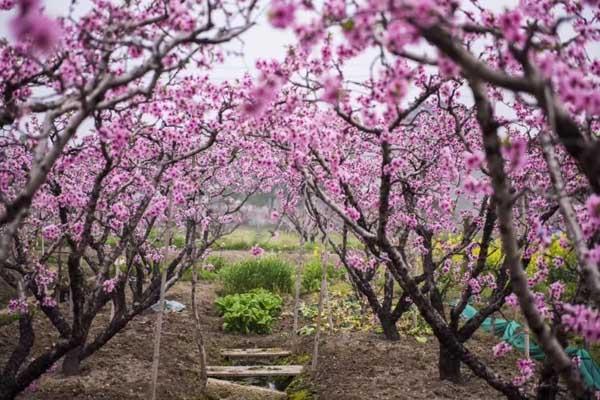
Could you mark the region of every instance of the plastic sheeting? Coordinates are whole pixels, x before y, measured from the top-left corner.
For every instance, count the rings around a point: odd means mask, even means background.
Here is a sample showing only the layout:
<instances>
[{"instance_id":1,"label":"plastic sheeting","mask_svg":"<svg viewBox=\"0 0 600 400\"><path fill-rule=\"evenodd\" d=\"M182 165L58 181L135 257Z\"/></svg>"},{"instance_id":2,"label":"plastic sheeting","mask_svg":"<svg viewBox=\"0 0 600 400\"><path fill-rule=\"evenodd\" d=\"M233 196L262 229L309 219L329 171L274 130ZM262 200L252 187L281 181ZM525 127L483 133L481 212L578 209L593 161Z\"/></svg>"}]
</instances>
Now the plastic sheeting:
<instances>
[{"instance_id":1,"label":"plastic sheeting","mask_svg":"<svg viewBox=\"0 0 600 400\"><path fill-rule=\"evenodd\" d=\"M169 300L165 300L165 304L164 311L167 312L179 312L186 308L186 306L176 301ZM160 311L160 302L156 302L151 308L152 310L156 312Z\"/></svg>"},{"instance_id":2,"label":"plastic sheeting","mask_svg":"<svg viewBox=\"0 0 600 400\"><path fill-rule=\"evenodd\" d=\"M508 321L504 319L489 317L483 321L481 326L484 331L490 332L499 337L504 341L510 344L514 348L521 352L525 353L525 333L522 325L515 321ZM590 387L600 391L600 367L592 358L588 351L582 348L569 347L565 350L571 358L578 357L580 362L579 366L582 377L585 383ZM530 338L529 343L529 347L530 357L539 361L543 360L545 356L541 348L534 340ZM468 304L460 315L467 320L472 318L478 313L477 309Z\"/></svg>"}]
</instances>

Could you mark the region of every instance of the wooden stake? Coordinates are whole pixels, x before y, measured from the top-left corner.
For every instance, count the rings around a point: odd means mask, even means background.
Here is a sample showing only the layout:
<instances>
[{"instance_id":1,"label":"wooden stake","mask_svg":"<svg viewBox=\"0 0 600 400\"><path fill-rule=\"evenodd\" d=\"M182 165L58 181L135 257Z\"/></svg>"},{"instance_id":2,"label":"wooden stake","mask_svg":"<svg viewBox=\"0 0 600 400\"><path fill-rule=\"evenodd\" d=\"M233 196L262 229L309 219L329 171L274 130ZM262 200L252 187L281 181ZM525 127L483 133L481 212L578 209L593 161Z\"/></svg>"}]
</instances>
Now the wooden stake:
<instances>
[{"instance_id":1,"label":"wooden stake","mask_svg":"<svg viewBox=\"0 0 600 400\"><path fill-rule=\"evenodd\" d=\"M333 334L334 330L334 325L332 313L330 300L328 288L327 273L327 269L325 266L324 279L323 277L324 287L325 307L327 311L328 324L328 328L329 334Z\"/></svg>"},{"instance_id":2,"label":"wooden stake","mask_svg":"<svg viewBox=\"0 0 600 400\"><path fill-rule=\"evenodd\" d=\"M120 262L118 258L117 261L115 264L115 278L117 278L118 279L120 275L120 266L119 268ZM115 306L114 301L111 301L110 320L111 322L114 318L115 314Z\"/></svg>"},{"instance_id":3,"label":"wooden stake","mask_svg":"<svg viewBox=\"0 0 600 400\"><path fill-rule=\"evenodd\" d=\"M527 324L525 324L524 335L524 339L525 343L524 344L525 349L525 354L527 359L530 359L530 341L529 328Z\"/></svg>"},{"instance_id":4,"label":"wooden stake","mask_svg":"<svg viewBox=\"0 0 600 400\"><path fill-rule=\"evenodd\" d=\"M323 305L325 297L326 287L326 273L323 273L326 267L323 267L327 265L327 251L328 250L324 249L322 254L322 275L321 286L319 296L316 330L314 342L313 356L312 361L312 370L316 371L318 364L319 344L322 321Z\"/></svg>"},{"instance_id":5,"label":"wooden stake","mask_svg":"<svg viewBox=\"0 0 600 400\"><path fill-rule=\"evenodd\" d=\"M292 334L297 336L299 327L298 326L299 314L300 300L301 282L301 278L303 266L303 254L302 254L304 242L303 237L300 240L300 248L298 252L295 280L295 288L294 305L293 326L293 330Z\"/></svg>"},{"instance_id":6,"label":"wooden stake","mask_svg":"<svg viewBox=\"0 0 600 400\"><path fill-rule=\"evenodd\" d=\"M204 393L206 390L208 378L207 369L206 353L199 315L196 296L197 276L197 267L195 263L192 267L192 307L196 328L195 332L196 334L196 342L200 355L200 392Z\"/></svg>"},{"instance_id":7,"label":"wooden stake","mask_svg":"<svg viewBox=\"0 0 600 400\"><path fill-rule=\"evenodd\" d=\"M152 370L151 400L156 400L156 394L160 352L160 345L162 330L162 326L165 303L165 290L167 274L168 269L165 264L161 273L161 279L159 303L159 311L157 316L154 343L154 348ZM173 233L172 225L173 203L172 187L169 187L168 204L165 247L165 261L168 257L168 249L172 241Z\"/></svg>"},{"instance_id":8,"label":"wooden stake","mask_svg":"<svg viewBox=\"0 0 600 400\"><path fill-rule=\"evenodd\" d=\"M161 283L160 292L159 309L156 322L154 342L154 348L152 370L151 400L156 400L156 394L158 374L160 351L160 346L163 316L165 304L165 291L167 268L163 268L161 275Z\"/></svg>"}]
</instances>

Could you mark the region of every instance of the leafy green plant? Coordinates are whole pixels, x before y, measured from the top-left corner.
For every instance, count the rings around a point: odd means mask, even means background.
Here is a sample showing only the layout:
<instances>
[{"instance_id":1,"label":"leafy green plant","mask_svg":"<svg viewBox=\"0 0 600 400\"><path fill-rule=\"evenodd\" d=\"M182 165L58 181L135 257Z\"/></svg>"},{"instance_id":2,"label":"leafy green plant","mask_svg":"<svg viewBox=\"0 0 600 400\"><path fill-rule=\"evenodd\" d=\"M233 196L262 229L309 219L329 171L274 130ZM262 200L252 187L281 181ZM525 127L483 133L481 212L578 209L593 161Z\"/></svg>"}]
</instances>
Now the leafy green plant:
<instances>
[{"instance_id":1,"label":"leafy green plant","mask_svg":"<svg viewBox=\"0 0 600 400\"><path fill-rule=\"evenodd\" d=\"M302 276L302 288L305 293L307 293L319 291L322 277L322 265L319 259L314 258L304 265ZM344 269L336 269L332 263L327 266L327 278L329 283L342 278L344 275Z\"/></svg>"},{"instance_id":2,"label":"leafy green plant","mask_svg":"<svg viewBox=\"0 0 600 400\"><path fill-rule=\"evenodd\" d=\"M401 331L409 335L414 337L417 342L423 344L427 342L429 337L433 335L431 328L426 322L415 307L412 307L408 312L404 313L402 317L399 322L399 327Z\"/></svg>"},{"instance_id":3,"label":"leafy green plant","mask_svg":"<svg viewBox=\"0 0 600 400\"><path fill-rule=\"evenodd\" d=\"M283 302L280 296L263 289L258 289L247 293L235 294L217 298L215 304L219 313L224 318L223 329L228 332L234 332L246 334L253 333L263 334L271 332L272 325L277 317L281 312Z\"/></svg>"},{"instance_id":4,"label":"leafy green plant","mask_svg":"<svg viewBox=\"0 0 600 400\"><path fill-rule=\"evenodd\" d=\"M273 257L261 257L244 260L238 263L224 267L219 272L219 277L223 287L222 292L225 294L246 293L254 289L262 288L277 293L290 293L292 288L292 268L286 261Z\"/></svg>"},{"instance_id":5,"label":"leafy green plant","mask_svg":"<svg viewBox=\"0 0 600 400\"><path fill-rule=\"evenodd\" d=\"M329 329L329 320L328 316L330 316L333 324L332 330L335 332L349 332L364 331L373 329L373 324L365 317L360 303L354 297L351 293L351 289L347 283L339 283L331 286L329 293L329 301L324 308L323 321L325 329ZM316 323L318 312L318 308L316 303L318 295L314 293L311 303L301 303L299 311L304 325L298 329L298 335L307 336L314 334L316 330Z\"/></svg>"}]
</instances>

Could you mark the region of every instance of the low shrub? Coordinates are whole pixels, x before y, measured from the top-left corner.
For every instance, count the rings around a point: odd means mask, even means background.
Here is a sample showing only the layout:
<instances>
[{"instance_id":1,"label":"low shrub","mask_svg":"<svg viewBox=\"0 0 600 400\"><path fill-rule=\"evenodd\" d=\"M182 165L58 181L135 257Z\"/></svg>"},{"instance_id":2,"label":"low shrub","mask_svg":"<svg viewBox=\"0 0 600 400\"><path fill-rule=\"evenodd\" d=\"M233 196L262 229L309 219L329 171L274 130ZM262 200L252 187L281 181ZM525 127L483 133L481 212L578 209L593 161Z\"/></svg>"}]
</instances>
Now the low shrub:
<instances>
[{"instance_id":1,"label":"low shrub","mask_svg":"<svg viewBox=\"0 0 600 400\"><path fill-rule=\"evenodd\" d=\"M322 265L319 259L314 258L303 266L302 279L302 283L301 281L303 291L308 293L312 292L319 291L322 277ZM344 274L344 270L341 268L337 268L332 264L327 265L327 277L329 284L336 280L343 278Z\"/></svg>"},{"instance_id":2,"label":"low shrub","mask_svg":"<svg viewBox=\"0 0 600 400\"><path fill-rule=\"evenodd\" d=\"M223 329L228 332L233 332L247 334L252 333L263 334L271 332L272 325L277 317L281 312L283 302L280 296L263 289L257 289L247 293L229 295L217 298L215 304L219 313L224 318Z\"/></svg>"},{"instance_id":3,"label":"low shrub","mask_svg":"<svg viewBox=\"0 0 600 400\"><path fill-rule=\"evenodd\" d=\"M283 260L273 257L262 257L258 258L247 259L235 264L226 266L219 271L219 277L223 287L222 294L228 294L245 293L260 288L268 290L277 293L290 293L292 288L292 279L293 271L291 266Z\"/></svg>"},{"instance_id":4,"label":"low shrub","mask_svg":"<svg viewBox=\"0 0 600 400\"><path fill-rule=\"evenodd\" d=\"M185 244L186 239L184 235L178 234L177 234L173 236L172 240L172 244L175 248L179 249L183 249L185 247L186 243Z\"/></svg>"}]
</instances>

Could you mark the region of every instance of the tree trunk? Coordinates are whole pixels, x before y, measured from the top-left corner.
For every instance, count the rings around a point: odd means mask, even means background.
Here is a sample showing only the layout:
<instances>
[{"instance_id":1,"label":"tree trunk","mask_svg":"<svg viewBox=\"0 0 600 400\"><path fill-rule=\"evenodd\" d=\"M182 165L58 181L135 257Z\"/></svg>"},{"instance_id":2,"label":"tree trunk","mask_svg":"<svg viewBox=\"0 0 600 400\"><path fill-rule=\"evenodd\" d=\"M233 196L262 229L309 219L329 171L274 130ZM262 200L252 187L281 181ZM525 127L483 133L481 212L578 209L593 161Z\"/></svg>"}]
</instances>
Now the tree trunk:
<instances>
[{"instance_id":1,"label":"tree trunk","mask_svg":"<svg viewBox=\"0 0 600 400\"><path fill-rule=\"evenodd\" d=\"M461 383L461 363L460 358L447 349L444 345L440 343L439 358L439 362L438 366L440 379L443 380L448 380L455 383Z\"/></svg>"},{"instance_id":2,"label":"tree trunk","mask_svg":"<svg viewBox=\"0 0 600 400\"><path fill-rule=\"evenodd\" d=\"M316 329L314 341L313 355L312 362L312 371L315 372L318 366L319 345L322 321L322 317L326 286L327 279L326 272L323 267L327 265L328 259L327 249L325 248L323 252L321 257L322 269L322 276L320 293L319 294L318 309L316 325Z\"/></svg>"},{"instance_id":3,"label":"tree trunk","mask_svg":"<svg viewBox=\"0 0 600 400\"><path fill-rule=\"evenodd\" d=\"M156 398L160 354L160 344L162 332L162 326L165 303L165 286L166 282L167 268L165 267L161 274L161 281L159 303L159 311L157 315L154 337L154 347L152 369L151 394L151 399L155 400Z\"/></svg>"},{"instance_id":4,"label":"tree trunk","mask_svg":"<svg viewBox=\"0 0 600 400\"><path fill-rule=\"evenodd\" d=\"M16 386L12 377L0 375L0 400L13 400L19 392Z\"/></svg>"},{"instance_id":5,"label":"tree trunk","mask_svg":"<svg viewBox=\"0 0 600 400\"><path fill-rule=\"evenodd\" d=\"M558 374L554 370L553 365L549 362L545 360L541 373L540 381L539 383L536 396L536 399L541 400L555 400L558 394L558 389L559 378Z\"/></svg>"},{"instance_id":6,"label":"tree trunk","mask_svg":"<svg viewBox=\"0 0 600 400\"><path fill-rule=\"evenodd\" d=\"M397 328L396 323L387 315L378 315L379 320L383 330L384 335L387 340L393 341L397 341L400 339L399 332Z\"/></svg>"},{"instance_id":7,"label":"tree trunk","mask_svg":"<svg viewBox=\"0 0 600 400\"><path fill-rule=\"evenodd\" d=\"M293 330L292 334L297 336L299 327L298 325L299 321L300 295L302 275L303 255L304 240L302 238L300 241L300 249L298 250L296 270L295 281L294 309L293 322Z\"/></svg>"},{"instance_id":8,"label":"tree trunk","mask_svg":"<svg viewBox=\"0 0 600 400\"><path fill-rule=\"evenodd\" d=\"M62 366L62 370L63 374L67 376L71 376L76 375L80 373L81 358L81 354L83 349L83 345L80 345L67 352L64 358Z\"/></svg>"},{"instance_id":9,"label":"tree trunk","mask_svg":"<svg viewBox=\"0 0 600 400\"><path fill-rule=\"evenodd\" d=\"M195 332L196 334L196 343L199 351L200 359L200 389L201 393L205 393L207 386L208 377L207 374L207 367L206 352L199 315L196 293L197 281L197 268L195 263L192 268L192 307L196 328Z\"/></svg>"}]
</instances>

